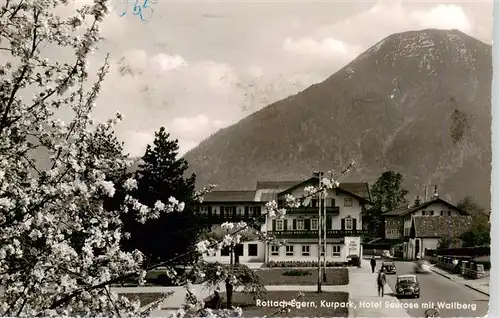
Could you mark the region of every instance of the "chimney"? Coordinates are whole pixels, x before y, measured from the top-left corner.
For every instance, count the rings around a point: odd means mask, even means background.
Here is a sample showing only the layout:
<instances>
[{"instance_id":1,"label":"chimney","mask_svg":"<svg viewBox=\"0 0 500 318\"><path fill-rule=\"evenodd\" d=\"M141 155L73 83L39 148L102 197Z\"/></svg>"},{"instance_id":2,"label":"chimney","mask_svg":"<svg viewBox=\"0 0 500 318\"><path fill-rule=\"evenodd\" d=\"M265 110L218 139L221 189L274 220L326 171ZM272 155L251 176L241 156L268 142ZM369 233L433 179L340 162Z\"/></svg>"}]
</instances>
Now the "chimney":
<instances>
[{"instance_id":1,"label":"chimney","mask_svg":"<svg viewBox=\"0 0 500 318\"><path fill-rule=\"evenodd\" d=\"M425 186L424 189L424 203L428 202L427 201L427 186Z\"/></svg>"},{"instance_id":2,"label":"chimney","mask_svg":"<svg viewBox=\"0 0 500 318\"><path fill-rule=\"evenodd\" d=\"M434 187L434 198L438 198L439 196L437 188L438 189L437 185L436 184Z\"/></svg>"}]
</instances>

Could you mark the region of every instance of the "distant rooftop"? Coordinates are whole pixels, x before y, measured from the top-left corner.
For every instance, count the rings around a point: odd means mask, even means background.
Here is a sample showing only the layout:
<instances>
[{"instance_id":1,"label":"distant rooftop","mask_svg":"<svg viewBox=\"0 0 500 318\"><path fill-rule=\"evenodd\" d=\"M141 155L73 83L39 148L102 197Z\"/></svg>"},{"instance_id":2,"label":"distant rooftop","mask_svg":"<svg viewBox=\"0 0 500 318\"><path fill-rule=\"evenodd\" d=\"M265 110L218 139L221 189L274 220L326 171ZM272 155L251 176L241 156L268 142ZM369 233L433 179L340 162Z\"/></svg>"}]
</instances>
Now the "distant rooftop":
<instances>
[{"instance_id":1,"label":"distant rooftop","mask_svg":"<svg viewBox=\"0 0 500 318\"><path fill-rule=\"evenodd\" d=\"M204 202L266 202L276 200L278 194L284 191L302 183L308 180L296 180L294 181L257 181L256 190L245 190L213 191L204 196ZM369 197L369 191L367 183L340 183L339 188L364 198Z\"/></svg>"},{"instance_id":2,"label":"distant rooftop","mask_svg":"<svg viewBox=\"0 0 500 318\"><path fill-rule=\"evenodd\" d=\"M462 215L458 216L416 216L413 220L415 228L415 237L450 237L454 238L459 237L469 229L472 222L471 216L465 216Z\"/></svg>"},{"instance_id":3,"label":"distant rooftop","mask_svg":"<svg viewBox=\"0 0 500 318\"><path fill-rule=\"evenodd\" d=\"M203 201L206 202L250 202L255 201L255 197L256 191L254 190L242 190L238 191L213 191L203 196Z\"/></svg>"}]
</instances>

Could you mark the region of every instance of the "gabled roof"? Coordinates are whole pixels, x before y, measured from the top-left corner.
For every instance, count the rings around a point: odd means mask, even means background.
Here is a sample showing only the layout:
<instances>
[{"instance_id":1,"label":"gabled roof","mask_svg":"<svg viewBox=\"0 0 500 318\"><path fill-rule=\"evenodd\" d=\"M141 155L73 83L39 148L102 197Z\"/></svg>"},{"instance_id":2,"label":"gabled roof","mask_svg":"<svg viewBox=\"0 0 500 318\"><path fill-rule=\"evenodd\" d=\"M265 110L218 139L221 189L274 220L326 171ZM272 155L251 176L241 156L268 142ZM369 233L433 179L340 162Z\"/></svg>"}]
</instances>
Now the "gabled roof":
<instances>
[{"instance_id":1,"label":"gabled roof","mask_svg":"<svg viewBox=\"0 0 500 318\"><path fill-rule=\"evenodd\" d=\"M406 214L406 211L410 209L408 208L398 208L398 209L391 211L386 212L381 215L385 216L397 216Z\"/></svg>"},{"instance_id":2,"label":"gabled roof","mask_svg":"<svg viewBox=\"0 0 500 318\"><path fill-rule=\"evenodd\" d=\"M364 184L364 188L368 189L368 196L369 194L369 188L367 183L339 183L339 187L335 188L335 189L355 198L362 202L371 203L368 199L364 198L358 194L350 191L347 189L358 191L362 188L360 185ZM306 180L301 181L290 187L280 192L278 195L281 195L289 193L301 187L311 184L319 185L319 178L315 177L312 177ZM366 191L361 191L364 192Z\"/></svg>"},{"instance_id":3,"label":"gabled roof","mask_svg":"<svg viewBox=\"0 0 500 318\"><path fill-rule=\"evenodd\" d=\"M466 216L461 215L459 216L414 216L412 226L415 232L415 237L420 237L422 238L427 237L431 238L442 237L448 237L455 238L459 237L464 233L468 231L472 222L472 217L468 215Z\"/></svg>"},{"instance_id":4,"label":"gabled roof","mask_svg":"<svg viewBox=\"0 0 500 318\"><path fill-rule=\"evenodd\" d=\"M470 214L460 209L444 200L440 198L436 198L434 199L426 202L418 206L407 208L399 208L395 210L386 212L381 215L386 216L391 216L400 215L398 216L406 215L411 213L425 208L430 205L434 203L442 203L449 207L450 208L456 210L462 215L468 215Z\"/></svg>"},{"instance_id":5,"label":"gabled roof","mask_svg":"<svg viewBox=\"0 0 500 318\"><path fill-rule=\"evenodd\" d=\"M293 186L302 182L302 180L294 180L292 181L257 181L257 185L256 188L257 190L262 189L277 189L283 191Z\"/></svg>"},{"instance_id":6,"label":"gabled roof","mask_svg":"<svg viewBox=\"0 0 500 318\"><path fill-rule=\"evenodd\" d=\"M256 191L254 190L248 191L250 190L243 190L239 191L213 191L208 193L203 196L203 201L206 202L255 202L255 197Z\"/></svg>"}]
</instances>

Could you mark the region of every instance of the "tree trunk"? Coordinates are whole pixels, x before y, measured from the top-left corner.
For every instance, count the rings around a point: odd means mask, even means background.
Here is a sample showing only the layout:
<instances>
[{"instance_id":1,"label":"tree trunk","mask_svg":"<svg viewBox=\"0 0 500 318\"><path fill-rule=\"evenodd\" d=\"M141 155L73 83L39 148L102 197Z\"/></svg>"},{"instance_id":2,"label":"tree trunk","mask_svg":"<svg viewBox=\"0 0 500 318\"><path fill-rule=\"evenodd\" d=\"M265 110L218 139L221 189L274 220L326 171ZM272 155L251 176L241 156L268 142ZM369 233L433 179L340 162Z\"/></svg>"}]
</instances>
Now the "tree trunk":
<instances>
[{"instance_id":1,"label":"tree trunk","mask_svg":"<svg viewBox=\"0 0 500 318\"><path fill-rule=\"evenodd\" d=\"M231 285L230 280L228 277L225 282L226 293L227 299L227 309L232 309L232 304L233 288L232 283ZM230 250L230 267L234 266L233 265L234 247L235 246L231 245Z\"/></svg>"},{"instance_id":2,"label":"tree trunk","mask_svg":"<svg viewBox=\"0 0 500 318\"><path fill-rule=\"evenodd\" d=\"M228 277L225 282L226 293L227 299L227 309L232 309L232 304L233 288L232 283L231 285L230 281Z\"/></svg>"}]
</instances>

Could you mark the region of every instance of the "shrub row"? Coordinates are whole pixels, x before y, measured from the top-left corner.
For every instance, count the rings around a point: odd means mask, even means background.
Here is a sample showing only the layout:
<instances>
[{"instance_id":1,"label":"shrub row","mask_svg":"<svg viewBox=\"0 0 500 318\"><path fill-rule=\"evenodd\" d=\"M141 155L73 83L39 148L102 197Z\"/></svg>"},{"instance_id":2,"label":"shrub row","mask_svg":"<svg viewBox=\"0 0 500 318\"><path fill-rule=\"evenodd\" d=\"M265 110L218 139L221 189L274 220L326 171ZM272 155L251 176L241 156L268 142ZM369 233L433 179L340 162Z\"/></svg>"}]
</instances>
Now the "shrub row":
<instances>
[{"instance_id":1,"label":"shrub row","mask_svg":"<svg viewBox=\"0 0 500 318\"><path fill-rule=\"evenodd\" d=\"M267 267L274 268L279 268L306 267L316 267L318 266L318 262L295 261L291 261L287 262L285 261L281 262L277 262L271 261L266 264ZM343 267L347 266L347 263L343 262L327 262L327 267Z\"/></svg>"}]
</instances>

